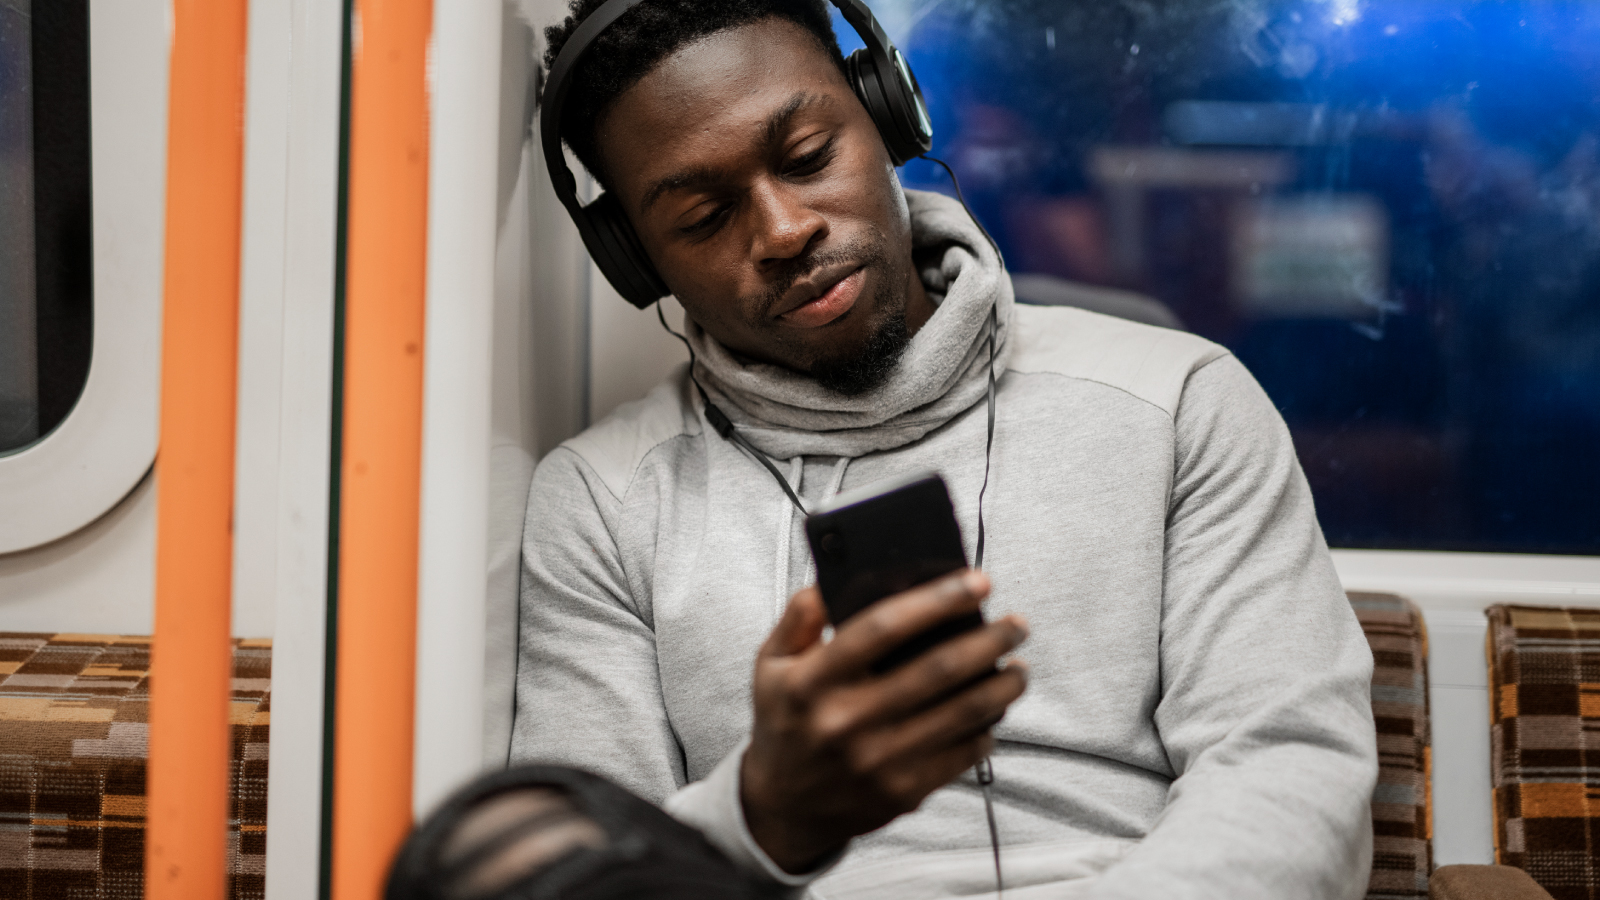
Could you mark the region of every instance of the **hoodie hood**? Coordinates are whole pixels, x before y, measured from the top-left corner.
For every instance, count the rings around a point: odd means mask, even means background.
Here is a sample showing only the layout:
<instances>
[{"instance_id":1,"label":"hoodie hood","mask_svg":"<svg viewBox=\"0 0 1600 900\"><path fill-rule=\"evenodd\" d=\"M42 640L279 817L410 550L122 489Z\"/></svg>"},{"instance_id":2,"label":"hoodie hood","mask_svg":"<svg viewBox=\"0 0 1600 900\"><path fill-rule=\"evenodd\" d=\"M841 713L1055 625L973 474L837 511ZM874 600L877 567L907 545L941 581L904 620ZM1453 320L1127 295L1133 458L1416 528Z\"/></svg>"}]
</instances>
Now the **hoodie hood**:
<instances>
[{"instance_id":1,"label":"hoodie hood","mask_svg":"<svg viewBox=\"0 0 1600 900\"><path fill-rule=\"evenodd\" d=\"M808 376L776 365L742 361L688 319L686 333L697 354L696 376L712 400L756 447L776 458L816 455L853 457L899 447L919 439L982 400L986 394L990 311L996 312L995 371L1005 371L1013 306L1013 289L997 253L959 202L937 193L907 190L914 256L923 267L918 272L937 310L908 343L894 371L878 388L852 397L826 389Z\"/></svg>"}]
</instances>

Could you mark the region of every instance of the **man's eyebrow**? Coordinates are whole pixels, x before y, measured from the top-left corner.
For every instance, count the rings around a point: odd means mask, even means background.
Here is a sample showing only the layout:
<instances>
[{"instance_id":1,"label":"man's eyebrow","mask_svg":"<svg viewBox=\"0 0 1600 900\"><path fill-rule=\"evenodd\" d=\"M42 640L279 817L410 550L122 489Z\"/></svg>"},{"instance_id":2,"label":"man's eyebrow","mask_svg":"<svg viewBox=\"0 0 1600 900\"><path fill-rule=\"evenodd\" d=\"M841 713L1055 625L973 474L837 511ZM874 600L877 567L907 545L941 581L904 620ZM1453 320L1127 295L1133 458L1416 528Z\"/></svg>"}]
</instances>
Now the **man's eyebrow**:
<instances>
[{"instance_id":1,"label":"man's eyebrow","mask_svg":"<svg viewBox=\"0 0 1600 900\"><path fill-rule=\"evenodd\" d=\"M781 141L793 117L811 105L827 105L833 101L830 95L799 92L794 95L784 106L769 116L765 124L765 144L770 146Z\"/></svg>"},{"instance_id":2,"label":"man's eyebrow","mask_svg":"<svg viewBox=\"0 0 1600 900\"><path fill-rule=\"evenodd\" d=\"M641 214L646 213L665 194L671 191L681 190L719 181L724 177L723 171L712 167L697 167L665 176L654 183L645 194L641 202Z\"/></svg>"},{"instance_id":3,"label":"man's eyebrow","mask_svg":"<svg viewBox=\"0 0 1600 900\"><path fill-rule=\"evenodd\" d=\"M665 193L691 188L721 180L724 176L723 171L712 167L697 167L668 175L658 180L646 191L640 206L641 214L647 212ZM832 104L833 98L829 95L800 92L790 98L784 105L769 116L762 127L764 142L768 147L780 142L794 117L809 106Z\"/></svg>"}]
</instances>

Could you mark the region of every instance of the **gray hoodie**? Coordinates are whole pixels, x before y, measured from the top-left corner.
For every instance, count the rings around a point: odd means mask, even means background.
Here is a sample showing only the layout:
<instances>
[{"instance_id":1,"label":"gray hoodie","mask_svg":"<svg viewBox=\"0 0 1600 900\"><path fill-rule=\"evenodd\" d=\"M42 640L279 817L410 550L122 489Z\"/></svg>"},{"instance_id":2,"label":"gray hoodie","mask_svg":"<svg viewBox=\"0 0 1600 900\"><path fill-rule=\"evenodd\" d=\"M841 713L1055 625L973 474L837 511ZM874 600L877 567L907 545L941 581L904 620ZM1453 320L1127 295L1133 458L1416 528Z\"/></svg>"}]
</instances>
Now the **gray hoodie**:
<instances>
[{"instance_id":1,"label":"gray hoodie","mask_svg":"<svg viewBox=\"0 0 1600 900\"><path fill-rule=\"evenodd\" d=\"M994 732L997 818L1009 898L1117 897L1356 898L1364 892L1372 849L1368 806L1377 768L1368 690L1372 659L1333 570L1287 430L1268 399L1235 357L1201 338L1072 309L1014 306L1009 278L960 205L939 195L908 192L917 264L937 308L882 388L847 399L785 369L741 361L691 325L702 384L746 436L772 457L809 505L840 491L923 468L943 473L972 554L984 460L989 310L997 313L998 413L985 511L991 616L1020 612L1029 622L1030 687ZM749 837L738 800L738 768L751 723L750 681L755 653L792 593L814 580L800 517L765 470L708 428L684 371L551 453L536 469L525 526L515 759L567 763L604 774L700 828L734 859L821 899L983 896L995 886L981 795L969 774L930 796L919 809L856 841L829 871L794 877L775 867Z\"/></svg>"}]
</instances>

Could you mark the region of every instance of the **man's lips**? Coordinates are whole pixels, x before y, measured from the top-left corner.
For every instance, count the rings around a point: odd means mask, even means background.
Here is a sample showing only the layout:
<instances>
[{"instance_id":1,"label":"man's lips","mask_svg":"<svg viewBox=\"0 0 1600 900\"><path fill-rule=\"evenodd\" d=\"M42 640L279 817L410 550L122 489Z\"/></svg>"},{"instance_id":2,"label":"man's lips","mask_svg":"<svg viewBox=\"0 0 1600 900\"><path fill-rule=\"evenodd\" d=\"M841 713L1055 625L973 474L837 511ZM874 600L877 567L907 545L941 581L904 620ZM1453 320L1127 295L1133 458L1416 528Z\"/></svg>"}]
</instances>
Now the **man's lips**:
<instances>
[{"instance_id":1,"label":"man's lips","mask_svg":"<svg viewBox=\"0 0 1600 900\"><path fill-rule=\"evenodd\" d=\"M779 321L794 327L811 328L823 326L837 319L853 308L860 295L866 267L858 266L831 273L813 283L816 287L797 285L793 292L802 294L790 308L776 316ZM821 292L812 293L819 287Z\"/></svg>"}]
</instances>

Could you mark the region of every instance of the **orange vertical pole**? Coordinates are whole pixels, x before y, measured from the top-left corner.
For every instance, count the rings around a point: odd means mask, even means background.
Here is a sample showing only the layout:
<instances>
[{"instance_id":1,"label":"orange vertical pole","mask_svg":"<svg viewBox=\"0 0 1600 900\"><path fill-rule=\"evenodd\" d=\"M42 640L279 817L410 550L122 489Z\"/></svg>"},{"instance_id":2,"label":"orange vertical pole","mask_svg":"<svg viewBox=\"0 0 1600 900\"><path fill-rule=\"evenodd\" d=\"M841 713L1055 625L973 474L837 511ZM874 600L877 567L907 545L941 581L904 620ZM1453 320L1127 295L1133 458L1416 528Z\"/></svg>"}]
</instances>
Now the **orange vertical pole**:
<instances>
[{"instance_id":1,"label":"orange vertical pole","mask_svg":"<svg viewBox=\"0 0 1600 900\"><path fill-rule=\"evenodd\" d=\"M222 898L226 883L226 830L228 799L232 533L243 121L247 19L247 0L176 0L172 7L158 485L155 628L152 653L144 897L154 900Z\"/></svg>"},{"instance_id":2,"label":"orange vertical pole","mask_svg":"<svg viewBox=\"0 0 1600 900\"><path fill-rule=\"evenodd\" d=\"M356 0L357 27L351 77L343 442L341 474L333 827L332 893L334 900L377 900L388 868L412 821L413 734L421 459L429 126L426 62L432 22L432 0Z\"/></svg>"}]
</instances>

